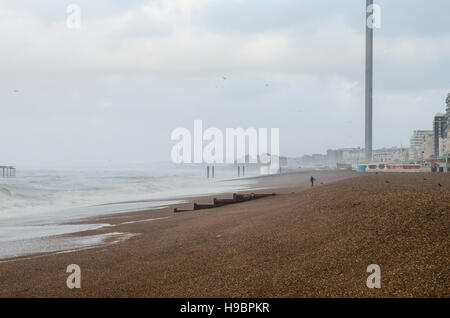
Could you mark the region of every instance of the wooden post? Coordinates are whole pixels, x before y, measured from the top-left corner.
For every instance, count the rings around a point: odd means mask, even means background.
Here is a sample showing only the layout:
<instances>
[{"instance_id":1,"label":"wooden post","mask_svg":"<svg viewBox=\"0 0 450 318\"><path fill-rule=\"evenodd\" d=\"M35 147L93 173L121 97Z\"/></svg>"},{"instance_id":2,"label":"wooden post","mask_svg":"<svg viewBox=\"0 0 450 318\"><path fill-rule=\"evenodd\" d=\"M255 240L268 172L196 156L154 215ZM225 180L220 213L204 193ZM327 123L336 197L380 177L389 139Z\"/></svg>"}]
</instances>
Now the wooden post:
<instances>
[{"instance_id":1,"label":"wooden post","mask_svg":"<svg viewBox=\"0 0 450 318\"><path fill-rule=\"evenodd\" d=\"M208 165L207 167L207 177L209 180L210 176L210 169L209 171L210 167Z\"/></svg>"},{"instance_id":2,"label":"wooden post","mask_svg":"<svg viewBox=\"0 0 450 318\"><path fill-rule=\"evenodd\" d=\"M242 166L242 175L245 176L245 166Z\"/></svg>"},{"instance_id":3,"label":"wooden post","mask_svg":"<svg viewBox=\"0 0 450 318\"><path fill-rule=\"evenodd\" d=\"M238 164L238 177L240 177L240 166Z\"/></svg>"},{"instance_id":4,"label":"wooden post","mask_svg":"<svg viewBox=\"0 0 450 318\"><path fill-rule=\"evenodd\" d=\"M216 167L212 166L212 178L215 178L215 168Z\"/></svg>"}]
</instances>

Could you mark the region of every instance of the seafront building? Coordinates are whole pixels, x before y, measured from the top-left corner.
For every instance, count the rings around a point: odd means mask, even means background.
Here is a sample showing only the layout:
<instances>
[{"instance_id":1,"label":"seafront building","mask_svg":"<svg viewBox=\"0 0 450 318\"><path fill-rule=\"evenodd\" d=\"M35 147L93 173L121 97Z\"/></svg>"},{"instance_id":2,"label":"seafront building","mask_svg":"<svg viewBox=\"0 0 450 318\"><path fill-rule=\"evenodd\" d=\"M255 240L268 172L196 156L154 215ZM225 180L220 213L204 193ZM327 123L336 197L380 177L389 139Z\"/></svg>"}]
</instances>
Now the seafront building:
<instances>
[{"instance_id":1,"label":"seafront building","mask_svg":"<svg viewBox=\"0 0 450 318\"><path fill-rule=\"evenodd\" d=\"M410 158L408 159L417 161L431 158L435 153L434 131L430 130L415 130L411 138L410 143L410 152L409 150Z\"/></svg>"},{"instance_id":2,"label":"seafront building","mask_svg":"<svg viewBox=\"0 0 450 318\"><path fill-rule=\"evenodd\" d=\"M450 154L450 129L447 129L446 133L444 133L444 137L439 139L439 153L442 154L443 157L449 156Z\"/></svg>"},{"instance_id":3,"label":"seafront building","mask_svg":"<svg viewBox=\"0 0 450 318\"><path fill-rule=\"evenodd\" d=\"M365 152L364 148L357 147L359 148L345 148L333 150L328 150L324 160L328 166L334 166L338 163L345 164L357 165L359 162L364 161L365 157Z\"/></svg>"},{"instance_id":4,"label":"seafront building","mask_svg":"<svg viewBox=\"0 0 450 318\"><path fill-rule=\"evenodd\" d=\"M403 163L408 162L409 158L409 149L407 148L399 148L395 147L393 148L389 148L376 150L373 155L373 159L375 162L388 163Z\"/></svg>"},{"instance_id":5,"label":"seafront building","mask_svg":"<svg viewBox=\"0 0 450 318\"><path fill-rule=\"evenodd\" d=\"M338 165L351 165L352 167L356 167L361 163L365 161L365 152L364 148L360 147L356 148L329 149L326 155L322 154L306 155L300 158L301 165L307 167L323 167L334 168ZM373 155L374 161L388 163L400 163L407 162L409 155L409 148L404 148L393 147L391 148L373 149Z\"/></svg>"},{"instance_id":6,"label":"seafront building","mask_svg":"<svg viewBox=\"0 0 450 318\"><path fill-rule=\"evenodd\" d=\"M439 155L442 156L449 156L450 154L450 94L448 94L446 101L446 114L445 114L447 122L446 123L445 128L443 132L440 132L441 137L439 139Z\"/></svg>"},{"instance_id":7,"label":"seafront building","mask_svg":"<svg viewBox=\"0 0 450 318\"><path fill-rule=\"evenodd\" d=\"M397 148L397 147L374 150L372 154L372 161L368 163L365 159L365 148L353 148L331 149L325 154L306 155L298 159L303 167L320 168L335 168L341 166L363 167L365 171L431 171L450 171L450 94L447 95L446 102L446 112L437 114L433 119L433 130L414 130L413 134L410 140L410 148Z\"/></svg>"},{"instance_id":8,"label":"seafront building","mask_svg":"<svg viewBox=\"0 0 450 318\"><path fill-rule=\"evenodd\" d=\"M450 146L449 148L450 142L450 94L447 95L446 102L446 113L440 113L436 114L433 121L434 139L434 154L436 158L443 157L450 155Z\"/></svg>"},{"instance_id":9,"label":"seafront building","mask_svg":"<svg viewBox=\"0 0 450 318\"><path fill-rule=\"evenodd\" d=\"M447 137L448 121L447 114L443 113L439 113L435 115L433 123L434 137L434 155L437 157L444 155L442 154L440 146L443 142L442 140L446 138Z\"/></svg>"},{"instance_id":10,"label":"seafront building","mask_svg":"<svg viewBox=\"0 0 450 318\"><path fill-rule=\"evenodd\" d=\"M450 154L450 94L447 95L446 102L446 112L436 114L433 119L433 130L415 130L411 138L410 149L410 160L420 161L426 159L446 159Z\"/></svg>"}]
</instances>

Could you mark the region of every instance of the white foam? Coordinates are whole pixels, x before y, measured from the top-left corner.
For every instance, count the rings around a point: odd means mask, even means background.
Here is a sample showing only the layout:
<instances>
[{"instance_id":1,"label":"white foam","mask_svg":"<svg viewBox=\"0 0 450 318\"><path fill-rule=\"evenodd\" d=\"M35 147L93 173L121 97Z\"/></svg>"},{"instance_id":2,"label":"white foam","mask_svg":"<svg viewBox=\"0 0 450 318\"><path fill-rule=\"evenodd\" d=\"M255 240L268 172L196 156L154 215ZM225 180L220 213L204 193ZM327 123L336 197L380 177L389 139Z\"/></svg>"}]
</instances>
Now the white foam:
<instances>
[{"instance_id":1,"label":"white foam","mask_svg":"<svg viewBox=\"0 0 450 318\"><path fill-rule=\"evenodd\" d=\"M72 237L59 237L55 236L36 239L32 239L16 240L5 243L0 243L0 259L6 259L40 253L71 252L104 245L114 244L130 238L137 234L115 232L88 236ZM1 263L6 261L0 261Z\"/></svg>"}]
</instances>

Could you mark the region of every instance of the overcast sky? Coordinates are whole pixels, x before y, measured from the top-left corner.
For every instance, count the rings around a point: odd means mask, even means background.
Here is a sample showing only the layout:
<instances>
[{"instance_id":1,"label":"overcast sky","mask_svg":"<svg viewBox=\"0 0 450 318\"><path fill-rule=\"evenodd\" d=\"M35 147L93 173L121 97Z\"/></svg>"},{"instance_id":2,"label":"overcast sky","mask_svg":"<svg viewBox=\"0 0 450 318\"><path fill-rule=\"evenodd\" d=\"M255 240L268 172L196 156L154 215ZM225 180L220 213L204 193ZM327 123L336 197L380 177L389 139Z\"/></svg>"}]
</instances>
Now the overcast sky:
<instances>
[{"instance_id":1,"label":"overcast sky","mask_svg":"<svg viewBox=\"0 0 450 318\"><path fill-rule=\"evenodd\" d=\"M280 128L281 153L290 156L325 152L330 148L364 146L364 96L365 0L242 0L64 1L58 0L20 1L0 0L0 163L28 166L51 165L107 165L169 161L173 141L169 140L172 130L178 127L193 129L194 119L202 119L205 127L253 127ZM446 0L378 0L382 10L381 29L375 30L374 77L374 147L408 145L413 129L431 129L434 113L445 111L445 99L450 90L450 2ZM67 7L72 2L81 6L81 29L67 29Z\"/></svg>"}]
</instances>

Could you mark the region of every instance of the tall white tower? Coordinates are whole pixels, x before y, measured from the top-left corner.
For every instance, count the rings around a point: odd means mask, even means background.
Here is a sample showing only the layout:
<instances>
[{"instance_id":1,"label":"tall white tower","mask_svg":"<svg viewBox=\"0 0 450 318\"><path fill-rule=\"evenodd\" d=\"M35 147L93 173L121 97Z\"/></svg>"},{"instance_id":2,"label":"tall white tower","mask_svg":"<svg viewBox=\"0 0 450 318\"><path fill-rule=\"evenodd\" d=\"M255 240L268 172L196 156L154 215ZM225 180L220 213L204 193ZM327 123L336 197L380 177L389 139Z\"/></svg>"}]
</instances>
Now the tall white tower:
<instances>
[{"instance_id":1,"label":"tall white tower","mask_svg":"<svg viewBox=\"0 0 450 318\"><path fill-rule=\"evenodd\" d=\"M366 0L366 18L365 22L366 26L366 56L365 79L365 158L367 162L372 161L372 130L373 132L372 124L373 120L372 113L373 113L372 109L373 99L372 95L373 87L373 25L368 23L368 21L372 16L371 12L373 11L373 0Z\"/></svg>"}]
</instances>

